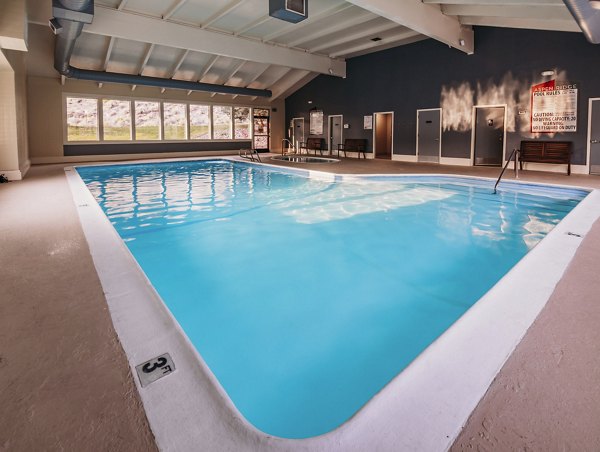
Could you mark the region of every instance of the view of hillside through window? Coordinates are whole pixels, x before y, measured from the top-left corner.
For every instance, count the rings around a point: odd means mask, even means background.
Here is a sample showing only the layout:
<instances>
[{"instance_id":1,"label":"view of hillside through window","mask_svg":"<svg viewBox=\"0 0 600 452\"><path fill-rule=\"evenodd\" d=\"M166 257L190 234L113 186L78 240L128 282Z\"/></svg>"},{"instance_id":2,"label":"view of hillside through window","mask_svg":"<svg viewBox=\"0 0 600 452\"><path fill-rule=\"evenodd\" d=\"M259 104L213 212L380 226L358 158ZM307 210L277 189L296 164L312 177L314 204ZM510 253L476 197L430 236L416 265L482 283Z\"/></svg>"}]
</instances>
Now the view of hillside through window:
<instances>
[{"instance_id":1,"label":"view of hillside through window","mask_svg":"<svg viewBox=\"0 0 600 452\"><path fill-rule=\"evenodd\" d=\"M251 135L251 125L250 108L246 107L234 107L235 135L235 139L250 139Z\"/></svg>"},{"instance_id":2,"label":"view of hillside through window","mask_svg":"<svg viewBox=\"0 0 600 452\"><path fill-rule=\"evenodd\" d=\"M98 103L97 99L79 98L68 97L66 104L67 140L70 141L91 141L98 140Z\"/></svg>"},{"instance_id":3,"label":"view of hillside through window","mask_svg":"<svg viewBox=\"0 0 600 452\"><path fill-rule=\"evenodd\" d=\"M211 139L211 130L210 126L211 122L210 113L210 107L207 105L200 105L190 104L190 139L194 140L199 139Z\"/></svg>"},{"instance_id":4,"label":"view of hillside through window","mask_svg":"<svg viewBox=\"0 0 600 452\"><path fill-rule=\"evenodd\" d=\"M135 130L136 140L161 140L160 127L161 122L160 113L160 104L156 102L135 101Z\"/></svg>"},{"instance_id":5,"label":"view of hillside through window","mask_svg":"<svg viewBox=\"0 0 600 452\"><path fill-rule=\"evenodd\" d=\"M187 118L186 105L178 103L165 103L163 104L164 126L164 138L167 140L183 140L187 139Z\"/></svg>"},{"instance_id":6,"label":"view of hillside through window","mask_svg":"<svg viewBox=\"0 0 600 452\"><path fill-rule=\"evenodd\" d=\"M101 99L68 96L66 100L67 141L129 141L133 140L140 141L167 140L172 141L189 140L251 140L255 134L268 134L268 127L262 128L258 133L253 126L253 109L248 107L217 105L208 105L180 102L166 102L145 100ZM268 115L269 111L264 109L255 109L254 116L258 112L264 112ZM268 122L267 116L264 121Z\"/></svg>"},{"instance_id":7,"label":"view of hillside through window","mask_svg":"<svg viewBox=\"0 0 600 452\"><path fill-rule=\"evenodd\" d=\"M213 106L213 139L232 139L232 129L231 125L232 113L232 107L226 106Z\"/></svg>"},{"instance_id":8,"label":"view of hillside through window","mask_svg":"<svg viewBox=\"0 0 600 452\"><path fill-rule=\"evenodd\" d=\"M103 101L103 134L104 140L111 140L120 141L131 140L132 136L131 131L131 104L129 101L105 99Z\"/></svg>"}]
</instances>

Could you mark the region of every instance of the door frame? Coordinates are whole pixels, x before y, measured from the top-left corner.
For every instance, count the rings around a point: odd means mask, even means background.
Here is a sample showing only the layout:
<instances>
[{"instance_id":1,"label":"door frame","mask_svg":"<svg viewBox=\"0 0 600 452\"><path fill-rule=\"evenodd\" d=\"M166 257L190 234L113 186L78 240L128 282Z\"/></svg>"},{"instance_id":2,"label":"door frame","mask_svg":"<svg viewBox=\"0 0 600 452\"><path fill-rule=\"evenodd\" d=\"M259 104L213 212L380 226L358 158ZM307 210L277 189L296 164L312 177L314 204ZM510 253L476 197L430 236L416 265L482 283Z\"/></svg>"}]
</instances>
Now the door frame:
<instances>
[{"instance_id":1,"label":"door frame","mask_svg":"<svg viewBox=\"0 0 600 452\"><path fill-rule=\"evenodd\" d=\"M471 166L475 166L474 163L475 138L476 120L476 109L480 108L484 108L503 107L504 109L503 143L502 160L501 167L503 167L506 162L506 146L507 124L507 113L508 111L507 104L493 104L489 105L474 105L472 108L472 122L471 129L472 127L471 137L471 153L470 158L471 162Z\"/></svg>"},{"instance_id":2,"label":"door frame","mask_svg":"<svg viewBox=\"0 0 600 452\"><path fill-rule=\"evenodd\" d=\"M341 118L340 123L341 124L340 131L341 131L340 136L341 143L343 143L343 114L337 114L333 115L328 115L328 138L327 143L330 155L332 155L333 150L331 147L331 119L335 117L337 117Z\"/></svg>"},{"instance_id":3,"label":"door frame","mask_svg":"<svg viewBox=\"0 0 600 452\"><path fill-rule=\"evenodd\" d=\"M416 112L417 117L416 124L416 156L418 162L419 152L419 112L424 111L432 111L439 110L440 113L439 116L440 121L439 122L440 125L439 130L439 138L438 142L439 146L438 153L438 163L442 162L441 161L441 151L442 129L442 112L443 114L442 108L432 108L428 109L417 109Z\"/></svg>"},{"instance_id":4,"label":"door frame","mask_svg":"<svg viewBox=\"0 0 600 452\"><path fill-rule=\"evenodd\" d=\"M587 139L587 143L586 147L587 149L586 166L585 164L586 170L586 174L590 174L591 168L591 136L592 114L592 105L593 101L600 101L600 97L593 98L588 98L588 118Z\"/></svg>"},{"instance_id":5,"label":"door frame","mask_svg":"<svg viewBox=\"0 0 600 452\"><path fill-rule=\"evenodd\" d=\"M293 125L295 120L301 120L302 122L302 131L303 135L302 139L304 140L304 135L305 130L304 117L294 117L292 118L291 119ZM292 127L292 138L293 142L292 144L295 149L297 152L299 148L299 144L298 146L296 145L295 134L295 130L293 126Z\"/></svg>"},{"instance_id":6,"label":"door frame","mask_svg":"<svg viewBox=\"0 0 600 452\"><path fill-rule=\"evenodd\" d=\"M390 160L393 160L394 152L393 154L394 146L394 111L382 111L378 112L373 112L373 142L372 140L373 146L373 158L377 158L376 151L376 122L377 114L391 114L392 121L391 128L392 135L391 144L391 151Z\"/></svg>"}]
</instances>

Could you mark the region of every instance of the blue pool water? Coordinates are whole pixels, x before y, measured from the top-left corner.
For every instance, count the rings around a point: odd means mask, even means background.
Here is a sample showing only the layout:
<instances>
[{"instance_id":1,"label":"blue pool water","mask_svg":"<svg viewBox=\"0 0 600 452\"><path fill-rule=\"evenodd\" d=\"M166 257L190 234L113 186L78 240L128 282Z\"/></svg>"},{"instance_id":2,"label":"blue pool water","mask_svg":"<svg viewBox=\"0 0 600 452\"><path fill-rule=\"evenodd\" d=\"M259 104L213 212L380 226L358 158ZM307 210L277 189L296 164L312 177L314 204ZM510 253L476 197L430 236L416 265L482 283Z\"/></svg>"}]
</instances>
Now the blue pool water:
<instances>
[{"instance_id":1,"label":"blue pool water","mask_svg":"<svg viewBox=\"0 0 600 452\"><path fill-rule=\"evenodd\" d=\"M502 184L498 195L492 195L492 182L466 179L423 177L371 178L367 181L336 183L246 164L218 160L77 168L79 173L166 304L241 413L250 423L268 434L290 438L304 438L328 432L347 420L453 323L554 227L587 193L582 191Z\"/></svg>"}]
</instances>

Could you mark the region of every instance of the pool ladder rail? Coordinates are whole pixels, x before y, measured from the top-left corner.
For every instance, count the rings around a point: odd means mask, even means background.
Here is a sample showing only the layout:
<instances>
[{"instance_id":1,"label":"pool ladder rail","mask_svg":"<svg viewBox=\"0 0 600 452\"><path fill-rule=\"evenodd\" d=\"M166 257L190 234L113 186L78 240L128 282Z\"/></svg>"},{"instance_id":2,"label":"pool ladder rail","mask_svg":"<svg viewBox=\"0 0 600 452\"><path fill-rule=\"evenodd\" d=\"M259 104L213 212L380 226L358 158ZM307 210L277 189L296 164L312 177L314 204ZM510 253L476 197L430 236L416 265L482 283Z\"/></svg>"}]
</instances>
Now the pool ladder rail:
<instances>
[{"instance_id":1,"label":"pool ladder rail","mask_svg":"<svg viewBox=\"0 0 600 452\"><path fill-rule=\"evenodd\" d=\"M239 150L239 155L242 159L243 158L256 162L262 163L260 156L256 149L250 148L244 148Z\"/></svg>"},{"instance_id":2,"label":"pool ladder rail","mask_svg":"<svg viewBox=\"0 0 600 452\"><path fill-rule=\"evenodd\" d=\"M283 138L281 144L281 155L284 155L290 153L294 154L294 148L293 144L289 139ZM288 147L285 147L285 143L288 143ZM289 152L289 149L292 149L292 152Z\"/></svg>"},{"instance_id":3,"label":"pool ladder rail","mask_svg":"<svg viewBox=\"0 0 600 452\"><path fill-rule=\"evenodd\" d=\"M513 149L513 150L506 162L500 174L495 183L493 193L497 195L497 187L501 180L509 164L513 159L514 155L514 165L515 176L517 180L519 177L519 168L518 161L519 157L520 149Z\"/></svg>"}]
</instances>

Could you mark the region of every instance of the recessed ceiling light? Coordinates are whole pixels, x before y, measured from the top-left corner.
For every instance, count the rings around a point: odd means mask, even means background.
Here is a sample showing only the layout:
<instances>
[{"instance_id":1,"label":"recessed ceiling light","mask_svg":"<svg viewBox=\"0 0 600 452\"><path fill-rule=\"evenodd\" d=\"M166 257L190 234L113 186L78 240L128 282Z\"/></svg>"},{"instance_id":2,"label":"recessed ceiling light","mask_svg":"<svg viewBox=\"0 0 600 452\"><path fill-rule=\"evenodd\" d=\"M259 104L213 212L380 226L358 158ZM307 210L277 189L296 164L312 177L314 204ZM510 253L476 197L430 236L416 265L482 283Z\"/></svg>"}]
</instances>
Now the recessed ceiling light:
<instances>
[{"instance_id":1,"label":"recessed ceiling light","mask_svg":"<svg viewBox=\"0 0 600 452\"><path fill-rule=\"evenodd\" d=\"M383 39L379 37L375 37L370 39L372 40L370 41L376 42L380 41Z\"/></svg>"},{"instance_id":2,"label":"recessed ceiling light","mask_svg":"<svg viewBox=\"0 0 600 452\"><path fill-rule=\"evenodd\" d=\"M542 74L540 75L545 76L550 76L555 75L555 71L553 70L546 70L540 73Z\"/></svg>"}]
</instances>

